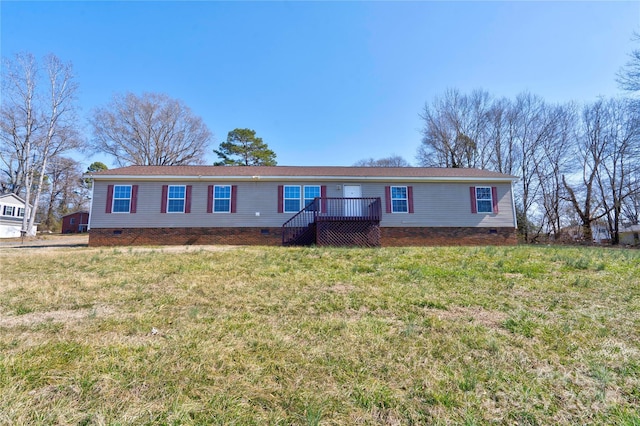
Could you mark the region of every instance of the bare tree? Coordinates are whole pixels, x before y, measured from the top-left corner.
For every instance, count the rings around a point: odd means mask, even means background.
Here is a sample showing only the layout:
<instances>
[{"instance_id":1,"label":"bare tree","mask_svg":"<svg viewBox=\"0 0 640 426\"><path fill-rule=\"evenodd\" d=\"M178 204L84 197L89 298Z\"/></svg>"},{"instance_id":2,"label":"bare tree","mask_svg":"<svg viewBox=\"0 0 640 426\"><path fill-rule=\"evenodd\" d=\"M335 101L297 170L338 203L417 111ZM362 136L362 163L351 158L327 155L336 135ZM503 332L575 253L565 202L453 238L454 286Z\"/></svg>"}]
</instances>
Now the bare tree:
<instances>
[{"instance_id":1,"label":"bare tree","mask_svg":"<svg viewBox=\"0 0 640 426\"><path fill-rule=\"evenodd\" d=\"M107 106L95 109L91 121L94 137L92 144L93 150L112 155L118 165L179 165L202 164L211 138L211 133L200 117L194 115L190 109L180 101L171 98L164 94L144 93L141 97L128 92L126 95L116 95Z\"/></svg>"},{"instance_id":2,"label":"bare tree","mask_svg":"<svg viewBox=\"0 0 640 426\"><path fill-rule=\"evenodd\" d=\"M61 157L56 157L51 161L46 175L44 196L43 202L46 208L42 216L41 222L46 229L53 230L58 228L61 217L69 212L86 208L87 199L82 190L82 171L79 163L71 158Z\"/></svg>"},{"instance_id":3,"label":"bare tree","mask_svg":"<svg viewBox=\"0 0 640 426\"><path fill-rule=\"evenodd\" d=\"M55 55L47 55L43 61L43 70L39 67L33 55L26 53L16 55L15 60L5 60L3 71L3 93L0 120L0 135L2 146L0 150L6 182L3 186L12 192L22 195L28 203L23 220L22 233L28 235L33 234L35 219L48 165L51 160L64 152L78 147L80 142L76 119L75 98L77 90L71 64L62 63ZM47 75L40 78L41 71Z\"/></svg>"},{"instance_id":4,"label":"bare tree","mask_svg":"<svg viewBox=\"0 0 640 426\"><path fill-rule=\"evenodd\" d=\"M421 117L424 121L422 144L419 148L417 158L420 165L457 168L462 167L483 167L481 154L486 148L489 141L488 124L488 115L490 107L490 98L487 92L478 90L466 95L450 89L445 92L444 96L435 98L431 105L426 104Z\"/></svg>"},{"instance_id":5,"label":"bare tree","mask_svg":"<svg viewBox=\"0 0 640 426\"><path fill-rule=\"evenodd\" d=\"M640 91L640 49L636 48L630 53L628 62L621 68L617 74L617 82L622 89L630 93L636 93ZM640 34L635 33L633 37L633 41L640 42Z\"/></svg>"},{"instance_id":6,"label":"bare tree","mask_svg":"<svg viewBox=\"0 0 640 426\"><path fill-rule=\"evenodd\" d=\"M622 217L622 206L626 199L637 195L640 190L639 182L632 179L640 170L640 130L638 118L628 100L610 99L603 104L604 110L602 128L603 158L596 172L596 178L600 192L601 200L606 216L612 244L619 244L619 234Z\"/></svg>"},{"instance_id":7,"label":"bare tree","mask_svg":"<svg viewBox=\"0 0 640 426\"><path fill-rule=\"evenodd\" d=\"M520 176L520 180L516 188L516 197L519 201L521 212L521 219L524 225L522 229L524 240L528 242L532 238L530 227L526 225L540 210L539 206L541 190L541 183L537 169L543 160L543 146L555 143L559 116L559 110L552 107L539 97L526 92L518 95L510 110L508 119L510 144L515 148L515 154L513 154L515 174ZM543 230L542 220L536 220L538 226L534 233L534 237Z\"/></svg>"},{"instance_id":8,"label":"bare tree","mask_svg":"<svg viewBox=\"0 0 640 426\"><path fill-rule=\"evenodd\" d=\"M640 190L637 189L640 187L640 170L636 170L629 173L624 185L627 191L630 195L622 200L622 217L625 225L636 225L640 224Z\"/></svg>"},{"instance_id":9,"label":"bare tree","mask_svg":"<svg viewBox=\"0 0 640 426\"><path fill-rule=\"evenodd\" d=\"M34 104L36 100L36 89L38 69L35 57L30 54L23 53L16 55L13 61L3 58L2 95L0 122L1 141L0 158L3 164L3 192L11 192L24 197L25 186L32 186L26 181L31 175L26 171L31 168L32 158L31 150L36 141L36 133L39 127L36 123L36 115Z\"/></svg>"},{"instance_id":10,"label":"bare tree","mask_svg":"<svg viewBox=\"0 0 640 426\"><path fill-rule=\"evenodd\" d=\"M576 113L574 105L570 104L552 107L550 117L554 122L554 131L551 136L542 139L540 149L541 155L536 159L535 170L540 187L540 195L537 207L543 211L543 227L547 229L547 234L559 239L563 225L563 216L566 209L565 204L564 187L561 176L574 170L570 153L574 141Z\"/></svg>"},{"instance_id":11,"label":"bare tree","mask_svg":"<svg viewBox=\"0 0 640 426\"><path fill-rule=\"evenodd\" d=\"M594 222L606 215L602 202L597 196L597 175L606 154L605 123L607 119L605 103L603 99L583 107L577 139L573 154L578 162L578 167L582 170L581 177L578 182L572 182L563 175L563 184L567 192L566 197L573 207L581 222L583 238L588 242L594 240L591 227Z\"/></svg>"},{"instance_id":12,"label":"bare tree","mask_svg":"<svg viewBox=\"0 0 640 426\"><path fill-rule=\"evenodd\" d=\"M518 157L515 144L516 124L514 121L513 104L509 99L503 98L494 101L488 111L488 124L489 139L492 143L488 143L483 155L484 158L483 163L486 167L499 172L513 175L517 166Z\"/></svg>"},{"instance_id":13,"label":"bare tree","mask_svg":"<svg viewBox=\"0 0 640 426\"><path fill-rule=\"evenodd\" d=\"M411 167L411 164L401 156L393 154L391 156L379 159L370 158L357 161L353 166L358 167Z\"/></svg>"}]
</instances>

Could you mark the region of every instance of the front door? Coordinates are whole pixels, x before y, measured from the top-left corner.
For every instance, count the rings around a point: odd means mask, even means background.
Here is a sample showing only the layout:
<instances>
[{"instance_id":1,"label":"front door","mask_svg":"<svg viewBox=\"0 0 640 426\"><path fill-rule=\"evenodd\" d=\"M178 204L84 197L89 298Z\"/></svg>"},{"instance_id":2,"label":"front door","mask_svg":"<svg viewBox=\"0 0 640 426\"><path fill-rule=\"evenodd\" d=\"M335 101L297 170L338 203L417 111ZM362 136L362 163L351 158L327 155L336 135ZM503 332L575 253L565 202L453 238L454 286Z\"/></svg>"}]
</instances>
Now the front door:
<instances>
[{"instance_id":1,"label":"front door","mask_svg":"<svg viewBox=\"0 0 640 426\"><path fill-rule=\"evenodd\" d=\"M343 188L344 204L345 216L353 217L362 215L362 200L356 199L357 198L362 198L361 185L344 185Z\"/></svg>"}]
</instances>

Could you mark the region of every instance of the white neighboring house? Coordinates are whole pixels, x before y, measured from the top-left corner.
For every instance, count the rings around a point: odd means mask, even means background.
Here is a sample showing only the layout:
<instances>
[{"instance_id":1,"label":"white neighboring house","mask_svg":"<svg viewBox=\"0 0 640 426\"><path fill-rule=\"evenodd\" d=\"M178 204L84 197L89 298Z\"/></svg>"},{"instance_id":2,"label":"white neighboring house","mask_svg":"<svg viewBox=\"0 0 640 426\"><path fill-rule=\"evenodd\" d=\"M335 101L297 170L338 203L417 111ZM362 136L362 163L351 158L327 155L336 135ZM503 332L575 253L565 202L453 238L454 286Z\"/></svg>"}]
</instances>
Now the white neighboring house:
<instances>
[{"instance_id":1,"label":"white neighboring house","mask_svg":"<svg viewBox=\"0 0 640 426\"><path fill-rule=\"evenodd\" d=\"M620 243L622 244L636 246L640 245L640 225L630 225L629 227L623 228L619 230L620 236Z\"/></svg>"},{"instance_id":2,"label":"white neighboring house","mask_svg":"<svg viewBox=\"0 0 640 426\"><path fill-rule=\"evenodd\" d=\"M15 238L21 236L22 223L25 212L25 201L13 193L9 194L0 195L0 238ZM31 236L35 235L37 231L37 226L34 226Z\"/></svg>"},{"instance_id":3,"label":"white neighboring house","mask_svg":"<svg viewBox=\"0 0 640 426\"><path fill-rule=\"evenodd\" d=\"M592 226L592 233L593 241L598 244L610 243L611 239L611 235L609 229L607 225L603 223L593 223Z\"/></svg>"}]
</instances>

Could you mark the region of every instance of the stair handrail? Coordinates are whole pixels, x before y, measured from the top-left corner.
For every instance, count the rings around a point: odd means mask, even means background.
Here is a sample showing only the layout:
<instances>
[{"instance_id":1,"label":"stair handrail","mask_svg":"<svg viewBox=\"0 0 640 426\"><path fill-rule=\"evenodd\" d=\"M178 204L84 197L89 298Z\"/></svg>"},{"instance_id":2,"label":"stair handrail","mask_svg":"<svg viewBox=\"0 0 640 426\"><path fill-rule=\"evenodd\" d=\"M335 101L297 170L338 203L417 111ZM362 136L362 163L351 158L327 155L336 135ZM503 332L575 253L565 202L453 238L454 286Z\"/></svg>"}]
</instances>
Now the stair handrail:
<instances>
[{"instance_id":1,"label":"stair handrail","mask_svg":"<svg viewBox=\"0 0 640 426\"><path fill-rule=\"evenodd\" d=\"M282 233L282 244L285 246L289 239L288 230L297 228L304 229L316 221L319 208L319 203L320 197L316 197L316 198L282 225L283 232ZM304 214L308 214L311 213L313 214L311 221L308 216L301 216Z\"/></svg>"},{"instance_id":2,"label":"stair handrail","mask_svg":"<svg viewBox=\"0 0 640 426\"><path fill-rule=\"evenodd\" d=\"M293 242L313 224L320 220L334 219L367 220L371 220L379 222L381 220L382 206L381 197L316 197L311 202L282 225L282 244L286 245Z\"/></svg>"}]
</instances>

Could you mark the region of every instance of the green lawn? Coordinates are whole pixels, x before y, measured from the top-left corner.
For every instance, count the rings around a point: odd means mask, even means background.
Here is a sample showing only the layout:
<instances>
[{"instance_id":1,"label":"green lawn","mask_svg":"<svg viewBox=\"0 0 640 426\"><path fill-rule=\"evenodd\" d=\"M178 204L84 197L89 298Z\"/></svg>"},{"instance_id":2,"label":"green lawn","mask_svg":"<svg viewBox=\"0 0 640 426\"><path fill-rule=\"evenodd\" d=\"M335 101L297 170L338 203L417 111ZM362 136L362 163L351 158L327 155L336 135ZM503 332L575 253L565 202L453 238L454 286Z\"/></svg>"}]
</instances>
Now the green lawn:
<instances>
[{"instance_id":1,"label":"green lawn","mask_svg":"<svg viewBox=\"0 0 640 426\"><path fill-rule=\"evenodd\" d=\"M327 425L376 424L507 424L511 425L586 424L640 425L640 251L563 247L395 248L373 249L294 248L247 247L212 251L192 247L180 252L165 248L0 249L0 425L41 424L237 424Z\"/></svg>"}]
</instances>

